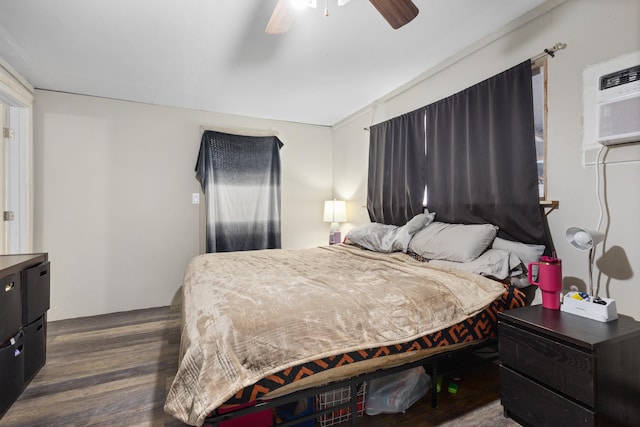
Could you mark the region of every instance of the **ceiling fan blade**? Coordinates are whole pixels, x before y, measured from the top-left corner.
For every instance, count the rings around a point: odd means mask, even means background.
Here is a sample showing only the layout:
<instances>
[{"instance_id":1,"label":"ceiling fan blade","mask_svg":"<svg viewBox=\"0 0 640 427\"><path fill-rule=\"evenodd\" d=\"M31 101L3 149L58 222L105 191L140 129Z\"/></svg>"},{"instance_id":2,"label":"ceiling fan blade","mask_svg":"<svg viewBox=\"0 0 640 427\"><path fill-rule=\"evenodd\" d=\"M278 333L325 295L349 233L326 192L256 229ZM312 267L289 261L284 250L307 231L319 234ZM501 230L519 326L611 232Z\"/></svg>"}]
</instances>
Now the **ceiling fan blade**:
<instances>
[{"instance_id":1,"label":"ceiling fan blade","mask_svg":"<svg viewBox=\"0 0 640 427\"><path fill-rule=\"evenodd\" d=\"M278 0L273 12L267 25L264 31L268 34L283 34L289 30L293 22L295 15L292 10L288 0Z\"/></svg>"},{"instance_id":2,"label":"ceiling fan blade","mask_svg":"<svg viewBox=\"0 0 640 427\"><path fill-rule=\"evenodd\" d=\"M416 5L410 0L369 0L384 18L394 29L398 29L412 20L418 15L419 11Z\"/></svg>"}]
</instances>

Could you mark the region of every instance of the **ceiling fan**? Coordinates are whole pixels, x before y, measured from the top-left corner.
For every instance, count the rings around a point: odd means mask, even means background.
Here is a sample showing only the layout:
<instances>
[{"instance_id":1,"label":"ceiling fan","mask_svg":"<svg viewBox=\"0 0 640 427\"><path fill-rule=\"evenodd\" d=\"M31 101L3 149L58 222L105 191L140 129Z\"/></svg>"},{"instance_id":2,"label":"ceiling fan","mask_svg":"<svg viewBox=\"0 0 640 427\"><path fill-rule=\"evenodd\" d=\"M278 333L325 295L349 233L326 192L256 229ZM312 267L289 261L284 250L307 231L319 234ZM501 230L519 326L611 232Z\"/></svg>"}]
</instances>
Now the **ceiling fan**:
<instances>
[{"instance_id":1,"label":"ceiling fan","mask_svg":"<svg viewBox=\"0 0 640 427\"><path fill-rule=\"evenodd\" d=\"M412 0L369 0L383 17L394 29L398 29L412 20L417 16L419 11ZM282 34L288 31L294 21L295 15L295 8L291 0L278 0L274 10L268 23L265 30L266 34ZM301 3L305 7L307 6L316 7L317 0L298 0L297 3ZM338 0L338 5L342 6L351 0ZM327 7L325 10L325 16L329 15Z\"/></svg>"}]
</instances>

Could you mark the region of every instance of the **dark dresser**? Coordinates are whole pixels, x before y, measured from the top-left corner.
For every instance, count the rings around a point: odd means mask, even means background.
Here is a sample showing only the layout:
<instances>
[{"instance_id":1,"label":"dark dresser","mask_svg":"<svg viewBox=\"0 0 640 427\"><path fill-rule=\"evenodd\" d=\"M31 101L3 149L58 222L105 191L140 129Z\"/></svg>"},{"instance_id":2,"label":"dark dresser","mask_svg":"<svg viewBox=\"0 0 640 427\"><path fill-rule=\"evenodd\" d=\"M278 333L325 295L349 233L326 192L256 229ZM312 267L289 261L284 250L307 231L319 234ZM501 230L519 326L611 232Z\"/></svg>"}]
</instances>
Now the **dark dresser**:
<instances>
[{"instance_id":1,"label":"dark dresser","mask_svg":"<svg viewBox=\"0 0 640 427\"><path fill-rule=\"evenodd\" d=\"M50 264L46 253L22 255L0 255L0 419L46 362L46 314L50 304Z\"/></svg>"},{"instance_id":2,"label":"dark dresser","mask_svg":"<svg viewBox=\"0 0 640 427\"><path fill-rule=\"evenodd\" d=\"M536 426L640 426L640 323L627 316L619 316L618 320L604 323L556 310L545 309L538 305L509 310L499 314L500 395L505 415L525 425Z\"/></svg>"}]
</instances>

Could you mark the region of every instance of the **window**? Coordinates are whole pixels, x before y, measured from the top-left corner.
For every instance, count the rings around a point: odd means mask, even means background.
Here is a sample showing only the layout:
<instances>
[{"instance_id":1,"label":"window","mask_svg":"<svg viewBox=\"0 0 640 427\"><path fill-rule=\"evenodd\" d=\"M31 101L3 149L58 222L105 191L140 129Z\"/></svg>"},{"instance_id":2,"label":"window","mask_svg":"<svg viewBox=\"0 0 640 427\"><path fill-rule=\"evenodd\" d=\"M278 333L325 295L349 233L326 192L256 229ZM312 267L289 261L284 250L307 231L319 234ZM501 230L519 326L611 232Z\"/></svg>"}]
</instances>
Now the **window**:
<instances>
[{"instance_id":1,"label":"window","mask_svg":"<svg viewBox=\"0 0 640 427\"><path fill-rule=\"evenodd\" d=\"M547 105L546 101L547 89L547 60L546 56L532 63L532 78L534 117L536 152L537 156L538 178L539 198L545 201L547 193L546 188L547 179L546 174L546 139Z\"/></svg>"}]
</instances>

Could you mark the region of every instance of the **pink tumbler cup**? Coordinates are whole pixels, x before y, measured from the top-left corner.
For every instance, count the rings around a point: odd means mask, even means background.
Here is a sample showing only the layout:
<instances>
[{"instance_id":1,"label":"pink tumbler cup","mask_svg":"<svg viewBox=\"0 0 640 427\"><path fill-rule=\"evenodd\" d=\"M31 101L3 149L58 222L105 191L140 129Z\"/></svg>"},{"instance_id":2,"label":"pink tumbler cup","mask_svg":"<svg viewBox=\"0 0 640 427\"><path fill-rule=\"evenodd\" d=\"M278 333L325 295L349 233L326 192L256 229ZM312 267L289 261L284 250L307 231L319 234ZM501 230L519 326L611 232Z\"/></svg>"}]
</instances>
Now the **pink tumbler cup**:
<instances>
[{"instance_id":1,"label":"pink tumbler cup","mask_svg":"<svg viewBox=\"0 0 640 427\"><path fill-rule=\"evenodd\" d=\"M562 287L562 269L561 260L557 258L542 256L539 262L528 263L528 279L531 284L539 286L542 292L542 304L544 308L556 310L560 310L560 294ZM538 265L538 273L537 282L532 279L532 266Z\"/></svg>"}]
</instances>

